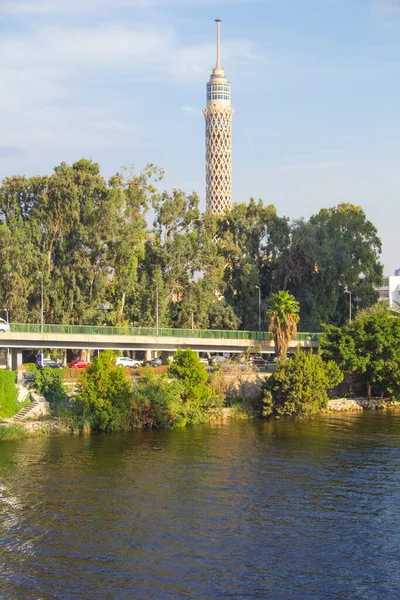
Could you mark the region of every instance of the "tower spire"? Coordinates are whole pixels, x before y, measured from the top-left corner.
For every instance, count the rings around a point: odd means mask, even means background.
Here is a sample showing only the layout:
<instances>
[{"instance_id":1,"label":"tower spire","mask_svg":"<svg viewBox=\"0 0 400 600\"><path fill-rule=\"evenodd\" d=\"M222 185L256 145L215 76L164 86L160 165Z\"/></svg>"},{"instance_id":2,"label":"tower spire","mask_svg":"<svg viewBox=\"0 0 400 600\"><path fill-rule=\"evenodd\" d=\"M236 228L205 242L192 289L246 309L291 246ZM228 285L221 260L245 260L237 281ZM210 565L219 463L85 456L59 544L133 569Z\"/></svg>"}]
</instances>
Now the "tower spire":
<instances>
[{"instance_id":1,"label":"tower spire","mask_svg":"<svg viewBox=\"0 0 400 600\"><path fill-rule=\"evenodd\" d=\"M221 69L220 58L220 27L221 19L218 18L215 20L217 24L217 52L216 69Z\"/></svg>"}]
</instances>

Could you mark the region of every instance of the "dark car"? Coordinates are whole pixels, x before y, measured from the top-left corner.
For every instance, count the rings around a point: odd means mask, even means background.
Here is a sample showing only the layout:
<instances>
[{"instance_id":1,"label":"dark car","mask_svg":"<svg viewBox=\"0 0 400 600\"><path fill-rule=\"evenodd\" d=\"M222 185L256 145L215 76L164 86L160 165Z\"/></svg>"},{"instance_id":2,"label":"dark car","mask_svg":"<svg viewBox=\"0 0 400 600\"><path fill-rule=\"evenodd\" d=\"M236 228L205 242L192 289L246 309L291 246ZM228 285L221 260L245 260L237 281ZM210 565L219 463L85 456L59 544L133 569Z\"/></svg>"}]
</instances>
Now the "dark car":
<instances>
[{"instance_id":1,"label":"dark car","mask_svg":"<svg viewBox=\"0 0 400 600\"><path fill-rule=\"evenodd\" d=\"M53 360L49 359L43 359L41 365L38 365L38 368L62 368L62 365Z\"/></svg>"},{"instance_id":2,"label":"dark car","mask_svg":"<svg viewBox=\"0 0 400 600\"><path fill-rule=\"evenodd\" d=\"M159 358L157 357L150 360L146 361L146 366L157 367L161 366L162 364L162 360Z\"/></svg>"}]
</instances>

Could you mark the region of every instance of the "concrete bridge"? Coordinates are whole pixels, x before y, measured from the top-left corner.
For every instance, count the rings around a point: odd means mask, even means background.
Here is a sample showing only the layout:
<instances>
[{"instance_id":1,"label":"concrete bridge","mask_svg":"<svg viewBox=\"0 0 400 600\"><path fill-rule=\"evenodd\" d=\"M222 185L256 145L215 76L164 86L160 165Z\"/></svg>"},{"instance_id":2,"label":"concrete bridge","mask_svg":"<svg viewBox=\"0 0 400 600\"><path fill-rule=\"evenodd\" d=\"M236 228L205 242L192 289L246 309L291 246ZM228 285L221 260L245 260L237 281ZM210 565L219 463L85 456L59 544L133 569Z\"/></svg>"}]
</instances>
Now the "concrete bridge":
<instances>
[{"instance_id":1,"label":"concrete bridge","mask_svg":"<svg viewBox=\"0 0 400 600\"><path fill-rule=\"evenodd\" d=\"M268 352L274 352L274 344L270 334L266 332L235 331L183 329L91 326L56 325L22 324L11 324L11 331L0 334L0 347L11 349L12 355L12 368L15 369L22 361L22 349L77 349L94 350L107 349L137 351L145 351L148 358L153 351L162 353L163 362L179 348L190 348L196 351L213 353L224 352L234 353L243 352L250 347L254 347L261 351ZM302 332L297 334L290 344L291 349L298 346L314 348L318 346L320 334Z\"/></svg>"}]
</instances>

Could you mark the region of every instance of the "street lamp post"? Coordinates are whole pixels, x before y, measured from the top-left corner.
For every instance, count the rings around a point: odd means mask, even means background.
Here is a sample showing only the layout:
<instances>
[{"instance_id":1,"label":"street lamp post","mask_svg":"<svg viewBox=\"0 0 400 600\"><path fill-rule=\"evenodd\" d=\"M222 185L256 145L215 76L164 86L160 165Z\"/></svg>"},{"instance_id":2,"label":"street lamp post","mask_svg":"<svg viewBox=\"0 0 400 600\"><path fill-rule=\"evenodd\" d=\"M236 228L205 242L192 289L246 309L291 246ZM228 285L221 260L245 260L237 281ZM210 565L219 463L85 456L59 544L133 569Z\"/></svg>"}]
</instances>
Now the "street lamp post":
<instances>
[{"instance_id":1,"label":"street lamp post","mask_svg":"<svg viewBox=\"0 0 400 600\"><path fill-rule=\"evenodd\" d=\"M348 289L348 286L346 286L344 290L345 293L349 294L349 323L353 322L352 321L352 294L351 290Z\"/></svg>"},{"instance_id":2,"label":"street lamp post","mask_svg":"<svg viewBox=\"0 0 400 600\"><path fill-rule=\"evenodd\" d=\"M7 347L6 350L6 369L8 370L10 369L9 352L9 347ZM9 323L9 314L8 309L3 309L6 314L6 322Z\"/></svg>"},{"instance_id":3,"label":"street lamp post","mask_svg":"<svg viewBox=\"0 0 400 600\"><path fill-rule=\"evenodd\" d=\"M261 332L261 291L260 286L255 286L256 289L258 289L258 331Z\"/></svg>"},{"instance_id":4,"label":"street lamp post","mask_svg":"<svg viewBox=\"0 0 400 600\"><path fill-rule=\"evenodd\" d=\"M159 295L158 282L156 279L156 334L157 338L159 334Z\"/></svg>"},{"instance_id":5,"label":"street lamp post","mask_svg":"<svg viewBox=\"0 0 400 600\"><path fill-rule=\"evenodd\" d=\"M43 333L44 315L44 306L43 308L44 303L44 299L43 282L43 272L40 272L41 278L41 314L40 329L41 333Z\"/></svg>"}]
</instances>

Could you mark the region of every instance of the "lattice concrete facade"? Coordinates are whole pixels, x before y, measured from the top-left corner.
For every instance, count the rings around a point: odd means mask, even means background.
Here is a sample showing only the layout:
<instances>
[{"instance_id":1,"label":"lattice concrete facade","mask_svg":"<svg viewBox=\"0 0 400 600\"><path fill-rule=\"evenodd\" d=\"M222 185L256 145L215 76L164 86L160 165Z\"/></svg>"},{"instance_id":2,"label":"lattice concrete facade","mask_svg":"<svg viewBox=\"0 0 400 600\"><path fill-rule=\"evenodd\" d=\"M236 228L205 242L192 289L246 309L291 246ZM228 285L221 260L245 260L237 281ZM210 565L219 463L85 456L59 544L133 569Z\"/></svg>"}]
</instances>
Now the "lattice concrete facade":
<instances>
[{"instance_id":1,"label":"lattice concrete facade","mask_svg":"<svg viewBox=\"0 0 400 600\"><path fill-rule=\"evenodd\" d=\"M217 61L207 86L207 107L203 109L206 125L206 208L214 214L223 214L232 207L232 122L233 110L231 106L231 87L220 64L220 19L217 19Z\"/></svg>"}]
</instances>

